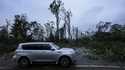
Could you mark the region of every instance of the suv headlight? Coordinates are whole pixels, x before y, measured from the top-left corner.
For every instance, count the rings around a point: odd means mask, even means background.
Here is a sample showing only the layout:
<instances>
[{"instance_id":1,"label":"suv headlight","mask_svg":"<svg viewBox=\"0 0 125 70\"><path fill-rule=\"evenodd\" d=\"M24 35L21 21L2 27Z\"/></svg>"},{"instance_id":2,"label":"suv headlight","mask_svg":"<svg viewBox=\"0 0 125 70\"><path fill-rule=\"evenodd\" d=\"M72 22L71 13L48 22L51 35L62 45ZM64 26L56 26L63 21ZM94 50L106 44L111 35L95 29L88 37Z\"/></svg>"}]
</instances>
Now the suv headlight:
<instances>
[{"instance_id":1,"label":"suv headlight","mask_svg":"<svg viewBox=\"0 0 125 70\"><path fill-rule=\"evenodd\" d=\"M15 55L11 58L15 59L16 57L16 55Z\"/></svg>"},{"instance_id":2,"label":"suv headlight","mask_svg":"<svg viewBox=\"0 0 125 70\"><path fill-rule=\"evenodd\" d=\"M60 51L56 52L61 54L63 52Z\"/></svg>"}]
</instances>

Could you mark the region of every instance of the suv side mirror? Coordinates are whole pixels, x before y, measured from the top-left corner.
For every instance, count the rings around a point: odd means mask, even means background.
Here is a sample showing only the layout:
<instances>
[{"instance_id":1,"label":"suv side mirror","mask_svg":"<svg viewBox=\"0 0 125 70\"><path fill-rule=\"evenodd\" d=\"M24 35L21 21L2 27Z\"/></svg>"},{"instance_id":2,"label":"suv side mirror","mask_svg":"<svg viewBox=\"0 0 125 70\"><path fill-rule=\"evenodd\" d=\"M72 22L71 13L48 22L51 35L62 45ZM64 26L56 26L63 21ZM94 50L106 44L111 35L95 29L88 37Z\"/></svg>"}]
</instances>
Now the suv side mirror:
<instances>
[{"instance_id":1,"label":"suv side mirror","mask_svg":"<svg viewBox=\"0 0 125 70\"><path fill-rule=\"evenodd\" d=\"M52 48L51 50L54 51L56 50Z\"/></svg>"}]
</instances>

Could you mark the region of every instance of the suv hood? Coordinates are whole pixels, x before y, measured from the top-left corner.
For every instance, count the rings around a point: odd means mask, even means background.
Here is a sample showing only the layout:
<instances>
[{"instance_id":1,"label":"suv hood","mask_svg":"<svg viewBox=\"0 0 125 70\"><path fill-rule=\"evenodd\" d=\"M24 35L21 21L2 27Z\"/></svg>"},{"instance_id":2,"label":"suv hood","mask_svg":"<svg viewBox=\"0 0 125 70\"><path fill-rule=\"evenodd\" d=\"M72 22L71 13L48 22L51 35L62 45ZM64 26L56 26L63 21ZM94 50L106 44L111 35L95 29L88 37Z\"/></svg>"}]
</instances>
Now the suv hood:
<instances>
[{"instance_id":1,"label":"suv hood","mask_svg":"<svg viewBox=\"0 0 125 70\"><path fill-rule=\"evenodd\" d=\"M62 48L59 50L66 50L73 51L73 49L71 48Z\"/></svg>"},{"instance_id":2,"label":"suv hood","mask_svg":"<svg viewBox=\"0 0 125 70\"><path fill-rule=\"evenodd\" d=\"M60 51L65 52L71 53L75 53L75 50L71 48L61 48Z\"/></svg>"}]
</instances>

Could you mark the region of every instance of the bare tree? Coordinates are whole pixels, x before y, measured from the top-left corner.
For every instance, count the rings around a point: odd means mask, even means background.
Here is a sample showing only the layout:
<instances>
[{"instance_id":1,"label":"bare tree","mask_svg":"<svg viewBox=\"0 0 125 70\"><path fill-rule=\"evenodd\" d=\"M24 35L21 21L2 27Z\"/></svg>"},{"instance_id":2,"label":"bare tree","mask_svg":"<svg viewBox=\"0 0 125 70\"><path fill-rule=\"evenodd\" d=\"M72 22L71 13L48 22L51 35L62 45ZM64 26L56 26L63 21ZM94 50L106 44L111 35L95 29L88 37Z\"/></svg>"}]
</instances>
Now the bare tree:
<instances>
[{"instance_id":1,"label":"bare tree","mask_svg":"<svg viewBox=\"0 0 125 70\"><path fill-rule=\"evenodd\" d=\"M98 29L97 32L106 32L110 26L111 24L111 22L105 22L101 21L97 24L96 28Z\"/></svg>"},{"instance_id":2,"label":"bare tree","mask_svg":"<svg viewBox=\"0 0 125 70\"><path fill-rule=\"evenodd\" d=\"M43 26L39 23L35 22L37 21L32 21L34 22L31 22L31 25L30 30L32 38L35 40L43 41L44 39L44 30Z\"/></svg>"},{"instance_id":3,"label":"bare tree","mask_svg":"<svg viewBox=\"0 0 125 70\"><path fill-rule=\"evenodd\" d=\"M55 15L56 19L56 25L57 29L56 31L57 35L56 33L57 36L57 39L59 39L59 29L60 19L59 15L61 7L63 4L61 0L55 0L50 4L49 8L51 12Z\"/></svg>"},{"instance_id":4,"label":"bare tree","mask_svg":"<svg viewBox=\"0 0 125 70\"><path fill-rule=\"evenodd\" d=\"M72 38L71 33L71 20L72 14L70 10L66 11L66 9L64 7L62 10L64 14L64 19L65 31L69 32L68 33L68 38L71 39Z\"/></svg>"},{"instance_id":5,"label":"bare tree","mask_svg":"<svg viewBox=\"0 0 125 70\"><path fill-rule=\"evenodd\" d=\"M6 24L7 36L9 39L9 26L10 24L8 20L6 18L6 23L8 24Z\"/></svg>"},{"instance_id":6,"label":"bare tree","mask_svg":"<svg viewBox=\"0 0 125 70\"><path fill-rule=\"evenodd\" d=\"M46 31L46 33L48 40L53 40L55 35L53 34L55 33L54 22L53 21L49 21L45 24L44 24Z\"/></svg>"}]
</instances>

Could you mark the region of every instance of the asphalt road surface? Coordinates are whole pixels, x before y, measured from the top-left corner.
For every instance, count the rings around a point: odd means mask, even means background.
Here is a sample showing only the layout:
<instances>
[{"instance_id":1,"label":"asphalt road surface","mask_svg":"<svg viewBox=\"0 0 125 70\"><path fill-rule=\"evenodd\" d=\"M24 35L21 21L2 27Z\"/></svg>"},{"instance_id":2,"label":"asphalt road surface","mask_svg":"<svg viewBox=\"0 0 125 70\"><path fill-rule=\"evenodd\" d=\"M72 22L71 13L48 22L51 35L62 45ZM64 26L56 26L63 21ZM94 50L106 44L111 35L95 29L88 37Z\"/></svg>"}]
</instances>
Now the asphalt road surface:
<instances>
[{"instance_id":1,"label":"asphalt road surface","mask_svg":"<svg viewBox=\"0 0 125 70\"><path fill-rule=\"evenodd\" d=\"M11 67L10 68L8 67L1 69L0 70L125 70L125 69L121 68L106 68L100 67L102 68L98 67L74 67L64 68L59 66L53 65L40 65L36 64L38 65L33 65L27 68Z\"/></svg>"}]
</instances>

